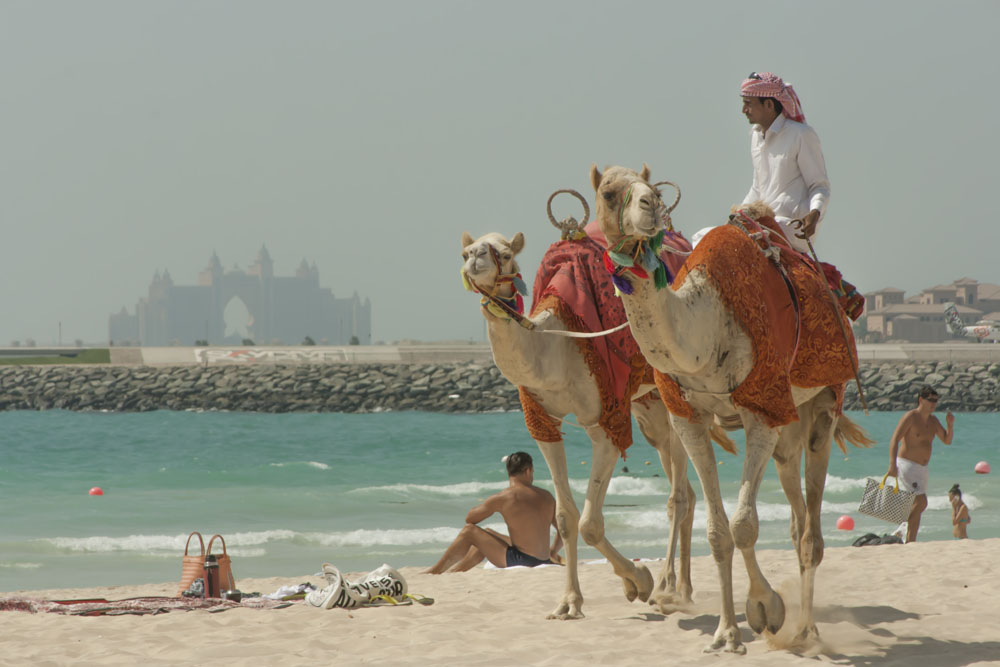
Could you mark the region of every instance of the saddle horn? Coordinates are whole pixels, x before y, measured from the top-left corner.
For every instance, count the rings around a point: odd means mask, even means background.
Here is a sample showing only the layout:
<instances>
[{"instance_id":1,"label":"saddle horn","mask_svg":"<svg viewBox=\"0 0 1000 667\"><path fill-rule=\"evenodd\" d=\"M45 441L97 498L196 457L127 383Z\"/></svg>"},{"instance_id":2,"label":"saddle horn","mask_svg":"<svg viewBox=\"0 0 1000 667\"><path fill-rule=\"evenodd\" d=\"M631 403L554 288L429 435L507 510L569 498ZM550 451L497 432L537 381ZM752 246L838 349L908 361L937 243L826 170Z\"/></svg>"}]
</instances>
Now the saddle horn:
<instances>
[{"instance_id":1,"label":"saddle horn","mask_svg":"<svg viewBox=\"0 0 1000 667\"><path fill-rule=\"evenodd\" d=\"M552 193L549 198L546 205L546 209L548 217L552 225L561 231L561 240L566 240L576 233L583 233L583 229L589 220L590 214L589 206L585 198L578 191L571 189L560 189ZM584 211L584 218L582 222L578 222L571 215L559 223L554 217L551 208L551 204L556 196L563 193L575 196L582 204Z\"/></svg>"},{"instance_id":2,"label":"saddle horn","mask_svg":"<svg viewBox=\"0 0 1000 667\"><path fill-rule=\"evenodd\" d=\"M661 181L653 184L653 188L657 188L662 185L668 185L672 187L676 192L676 197L672 205L666 208L668 214L672 212L675 209L679 202L681 197L681 192L679 186L672 182L668 181Z\"/></svg>"}]
</instances>

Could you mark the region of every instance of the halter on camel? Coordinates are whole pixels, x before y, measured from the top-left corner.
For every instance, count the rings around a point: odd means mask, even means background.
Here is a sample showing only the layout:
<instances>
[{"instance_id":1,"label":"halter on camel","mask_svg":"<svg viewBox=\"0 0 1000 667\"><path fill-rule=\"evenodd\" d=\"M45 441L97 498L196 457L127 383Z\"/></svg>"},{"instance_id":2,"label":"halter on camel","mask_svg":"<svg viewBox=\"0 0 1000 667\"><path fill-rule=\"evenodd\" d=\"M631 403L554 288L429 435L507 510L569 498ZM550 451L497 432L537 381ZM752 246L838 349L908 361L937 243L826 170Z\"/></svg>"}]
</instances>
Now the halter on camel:
<instances>
[{"instance_id":1,"label":"halter on camel","mask_svg":"<svg viewBox=\"0 0 1000 667\"><path fill-rule=\"evenodd\" d=\"M496 249L488 243L491 256L497 269L498 275L493 291L482 288L468 277L463 267L461 273L463 284L466 289L482 295L481 306L495 316L516 322L528 331L573 338L597 338L617 332L629 326L627 320L620 325L607 330L589 333L559 330L539 330L531 320L524 316L523 295L527 295L527 288L520 273L504 274ZM589 220L590 210L585 198L573 189L560 189L551 194L547 202L547 214L552 225L560 231L560 240L581 241L590 240L584 229ZM584 209L584 218L581 223L571 216L557 222L552 214L551 205L554 198L563 193L570 194L579 199ZM498 294L500 286L509 282L513 285L515 292L511 297L503 297ZM677 204L677 200L667 213Z\"/></svg>"},{"instance_id":2,"label":"halter on camel","mask_svg":"<svg viewBox=\"0 0 1000 667\"><path fill-rule=\"evenodd\" d=\"M482 288L469 277L463 267L461 274L463 284L467 290L482 294L481 306L493 315L503 319L513 320L528 330L535 330L535 324L523 315L524 305L522 296L527 294L527 287L520 273L504 274L497 251L492 244L486 243L497 270L497 277L492 291ZM507 283L511 284L514 290L513 294L509 297L503 297L499 295L500 288Z\"/></svg>"},{"instance_id":3,"label":"halter on camel","mask_svg":"<svg viewBox=\"0 0 1000 667\"><path fill-rule=\"evenodd\" d=\"M671 253L685 256L691 254L662 244L667 234L675 234L670 214L678 205L681 195L679 187L674 183L667 181L661 181L651 186L659 203L656 212L662 211L664 229L650 239L640 238L625 234L623 224L624 212L631 198L634 182L627 190L619 209L618 223L620 239L614 246L607 249L604 254L605 267L612 275L612 280L617 290L626 294L631 294L633 290L632 285L622 276L627 271L644 280L652 272L657 289L667 286L672 279L667 268L660 255L664 249ZM664 206L658 187L663 184L672 186L678 194L670 207ZM622 251L629 242L636 242L632 253L626 253Z\"/></svg>"}]
</instances>

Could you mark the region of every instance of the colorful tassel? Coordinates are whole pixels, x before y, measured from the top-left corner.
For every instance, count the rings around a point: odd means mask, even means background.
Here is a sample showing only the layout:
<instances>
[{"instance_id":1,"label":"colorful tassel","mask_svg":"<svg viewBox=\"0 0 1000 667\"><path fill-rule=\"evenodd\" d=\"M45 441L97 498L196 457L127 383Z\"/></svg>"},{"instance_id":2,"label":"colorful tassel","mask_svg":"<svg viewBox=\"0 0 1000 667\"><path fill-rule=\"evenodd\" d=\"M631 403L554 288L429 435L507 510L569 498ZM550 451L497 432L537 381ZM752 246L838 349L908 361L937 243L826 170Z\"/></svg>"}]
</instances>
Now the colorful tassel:
<instances>
[{"instance_id":1,"label":"colorful tassel","mask_svg":"<svg viewBox=\"0 0 1000 667\"><path fill-rule=\"evenodd\" d=\"M661 260L654 272L654 284L656 289L662 289L668 285L668 274L667 269L664 263Z\"/></svg>"},{"instance_id":2,"label":"colorful tassel","mask_svg":"<svg viewBox=\"0 0 1000 667\"><path fill-rule=\"evenodd\" d=\"M607 254L616 265L622 267L631 267L635 264L633 258L629 255L612 250L608 250Z\"/></svg>"},{"instance_id":3,"label":"colorful tassel","mask_svg":"<svg viewBox=\"0 0 1000 667\"><path fill-rule=\"evenodd\" d=\"M609 273L613 274L616 272L616 268L609 255L608 252L605 252L602 257L603 263L605 268Z\"/></svg>"},{"instance_id":4,"label":"colorful tassel","mask_svg":"<svg viewBox=\"0 0 1000 667\"><path fill-rule=\"evenodd\" d=\"M634 266L628 269L632 274L641 279L648 279L650 274L642 268L638 266Z\"/></svg>"},{"instance_id":5,"label":"colorful tassel","mask_svg":"<svg viewBox=\"0 0 1000 667\"><path fill-rule=\"evenodd\" d=\"M665 230L662 230L650 239L650 246L655 255L659 255L661 249L663 244L665 234Z\"/></svg>"},{"instance_id":6,"label":"colorful tassel","mask_svg":"<svg viewBox=\"0 0 1000 667\"><path fill-rule=\"evenodd\" d=\"M463 287L468 291L475 292L477 291L472 285L468 279L463 267L460 271Z\"/></svg>"},{"instance_id":7,"label":"colorful tassel","mask_svg":"<svg viewBox=\"0 0 1000 667\"><path fill-rule=\"evenodd\" d=\"M642 265L649 271L655 271L660 264L660 260L656 253L648 246L644 246L642 254Z\"/></svg>"},{"instance_id":8,"label":"colorful tassel","mask_svg":"<svg viewBox=\"0 0 1000 667\"><path fill-rule=\"evenodd\" d=\"M623 294L630 295L634 293L634 289L630 282L622 276L614 274L612 274L612 281L618 291Z\"/></svg>"},{"instance_id":9,"label":"colorful tassel","mask_svg":"<svg viewBox=\"0 0 1000 667\"><path fill-rule=\"evenodd\" d=\"M508 313L506 313L502 308L491 302L487 301L482 305L492 314L500 319L505 320L509 320L511 319Z\"/></svg>"},{"instance_id":10,"label":"colorful tassel","mask_svg":"<svg viewBox=\"0 0 1000 667\"><path fill-rule=\"evenodd\" d=\"M528 294L528 290L527 286L525 282L522 278L520 273L517 273L512 280L512 284L515 290L520 294L524 295Z\"/></svg>"}]
</instances>

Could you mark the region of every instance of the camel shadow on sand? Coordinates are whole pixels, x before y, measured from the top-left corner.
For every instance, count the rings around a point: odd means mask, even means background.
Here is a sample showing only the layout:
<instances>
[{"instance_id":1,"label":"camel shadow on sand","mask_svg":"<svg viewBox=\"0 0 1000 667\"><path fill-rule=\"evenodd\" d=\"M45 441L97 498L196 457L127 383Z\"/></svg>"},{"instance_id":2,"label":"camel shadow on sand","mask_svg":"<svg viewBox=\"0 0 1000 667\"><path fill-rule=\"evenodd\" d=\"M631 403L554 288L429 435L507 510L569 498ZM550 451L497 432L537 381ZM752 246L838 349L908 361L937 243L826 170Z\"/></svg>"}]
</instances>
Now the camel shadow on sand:
<instances>
[{"instance_id":1,"label":"camel shadow on sand","mask_svg":"<svg viewBox=\"0 0 1000 667\"><path fill-rule=\"evenodd\" d=\"M899 643L887 648L879 655L846 655L824 650L822 653L836 662L860 666L866 666L932 664L936 667L959 667L982 661L995 661L1000 653L1000 642L994 641L977 642L945 641L926 636L892 635Z\"/></svg>"},{"instance_id":2,"label":"camel shadow on sand","mask_svg":"<svg viewBox=\"0 0 1000 667\"><path fill-rule=\"evenodd\" d=\"M859 606L851 607L834 605L816 608L816 622L830 624L849 623L871 636L865 648L853 653L825 644L820 648L805 652L789 649L778 649L801 655L815 656L817 652L837 663L873 667L903 664L933 664L937 667L959 667L980 661L995 660L1000 653L1000 641L951 641L911 634L898 634L885 627L874 627L911 620L920 620L922 615L886 605ZM710 637L716 631L719 616L715 614L701 614L696 616L678 619L678 628L687 631L695 631ZM745 645L762 640L747 627L745 615L740 614L736 619L741 632L741 640ZM631 617L638 621L654 622L666 620L666 614L647 612ZM891 645L885 646L886 640L892 641Z\"/></svg>"}]
</instances>

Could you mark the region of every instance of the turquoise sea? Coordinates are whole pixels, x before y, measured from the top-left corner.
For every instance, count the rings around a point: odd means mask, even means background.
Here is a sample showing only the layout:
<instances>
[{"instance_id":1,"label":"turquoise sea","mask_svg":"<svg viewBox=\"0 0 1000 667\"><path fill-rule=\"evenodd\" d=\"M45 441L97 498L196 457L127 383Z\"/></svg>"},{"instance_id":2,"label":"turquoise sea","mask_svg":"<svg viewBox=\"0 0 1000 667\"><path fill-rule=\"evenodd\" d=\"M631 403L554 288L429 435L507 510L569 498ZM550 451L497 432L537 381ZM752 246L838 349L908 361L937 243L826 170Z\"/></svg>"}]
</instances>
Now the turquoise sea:
<instances>
[{"instance_id":1,"label":"turquoise sea","mask_svg":"<svg viewBox=\"0 0 1000 667\"><path fill-rule=\"evenodd\" d=\"M185 540L190 530L225 536L236 577L297 576L317 572L325 561L346 571L369 570L386 561L394 566L426 566L435 561L458 530L469 507L507 484L501 456L522 448L536 458L536 481L551 490L547 468L518 413L446 414L412 412L367 414L259 414L211 412L87 413L50 411L0 413L0 491L5 509L0 514L0 591L177 581ZM1000 537L1000 489L996 475L976 475L972 467L982 459L995 464L1000 414L958 413L953 446L934 445L929 502L919 540L952 539L947 488L959 482L971 511L970 537ZM653 450L639 437L611 483L606 506L606 529L614 544L628 557L663 557L669 528L664 507L669 488ZM885 533L896 527L856 513L866 476L881 476L887 468L889 436L902 413L850 414L879 442L873 450L851 450L847 459L835 449L830 465L823 514L824 533L828 546L845 546L866 532ZM759 496L760 548L789 548L787 507L771 464ZM567 453L578 504L582 507L591 446L580 428L566 426ZM720 474L729 512L734 508L742 460L721 452ZM708 553L704 508L693 469L689 471L698 495L694 540L695 555ZM855 517L855 531L837 531L835 521L843 513ZM581 558L601 558L596 550L583 546ZM94 485L103 488L103 497L87 494ZM498 516L483 524L503 529Z\"/></svg>"}]
</instances>

